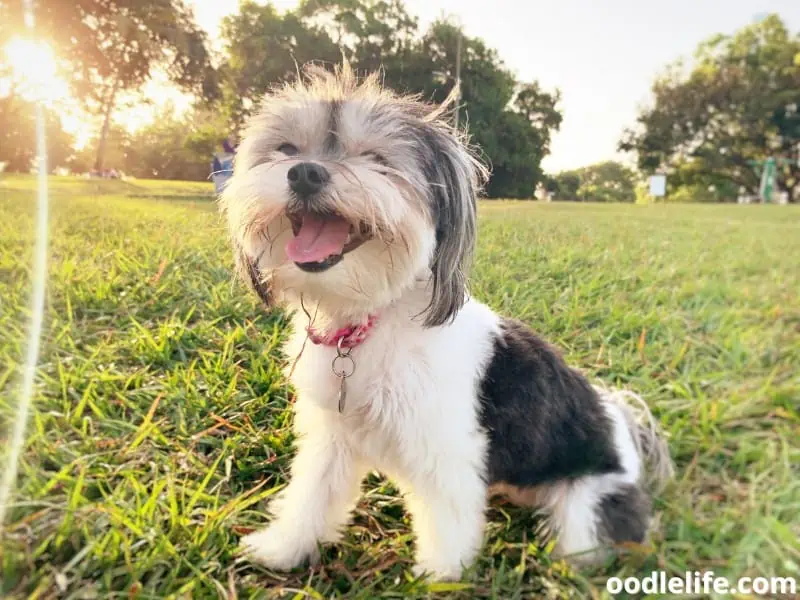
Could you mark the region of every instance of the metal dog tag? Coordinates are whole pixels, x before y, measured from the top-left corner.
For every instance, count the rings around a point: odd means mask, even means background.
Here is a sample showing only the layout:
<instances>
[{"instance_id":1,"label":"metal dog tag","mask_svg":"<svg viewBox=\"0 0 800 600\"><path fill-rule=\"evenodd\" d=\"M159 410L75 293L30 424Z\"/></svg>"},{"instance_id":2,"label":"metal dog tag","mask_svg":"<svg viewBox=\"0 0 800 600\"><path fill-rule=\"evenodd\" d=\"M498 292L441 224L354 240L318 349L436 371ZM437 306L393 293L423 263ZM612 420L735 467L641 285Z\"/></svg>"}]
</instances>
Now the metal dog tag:
<instances>
[{"instance_id":1,"label":"metal dog tag","mask_svg":"<svg viewBox=\"0 0 800 600\"><path fill-rule=\"evenodd\" d=\"M355 362L351 355L352 348L342 349L343 338L340 338L337 344L337 354L334 358L331 365L333 374L340 379L340 385L338 395L338 409L339 413L343 413L345 406L347 390L346 379L352 375L355 370Z\"/></svg>"},{"instance_id":2,"label":"metal dog tag","mask_svg":"<svg viewBox=\"0 0 800 600\"><path fill-rule=\"evenodd\" d=\"M341 375L340 380L340 386L338 396L338 409L339 413L343 413L345 407L346 395L346 377Z\"/></svg>"}]
</instances>

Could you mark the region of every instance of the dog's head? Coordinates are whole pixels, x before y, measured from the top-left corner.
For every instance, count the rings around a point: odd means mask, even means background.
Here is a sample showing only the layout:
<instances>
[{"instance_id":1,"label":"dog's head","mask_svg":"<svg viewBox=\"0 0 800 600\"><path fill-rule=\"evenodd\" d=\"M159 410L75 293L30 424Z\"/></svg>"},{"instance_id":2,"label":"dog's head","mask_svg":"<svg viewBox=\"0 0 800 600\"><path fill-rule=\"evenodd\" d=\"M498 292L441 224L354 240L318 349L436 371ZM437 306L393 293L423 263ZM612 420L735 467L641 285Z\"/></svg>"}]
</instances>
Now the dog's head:
<instances>
[{"instance_id":1,"label":"dog's head","mask_svg":"<svg viewBox=\"0 0 800 600\"><path fill-rule=\"evenodd\" d=\"M381 87L375 75L359 83L347 65L331 73L312 66L298 83L281 88L267 96L261 109L246 127L235 161L234 172L220 199L228 220L241 273L265 302L299 299L300 295L335 312L373 311L391 302L420 281L427 282L430 302L425 312L425 326L435 326L449 321L465 302L465 279L475 243L477 192L487 173L446 119L446 105L435 107L407 97L401 97Z\"/></svg>"}]
</instances>

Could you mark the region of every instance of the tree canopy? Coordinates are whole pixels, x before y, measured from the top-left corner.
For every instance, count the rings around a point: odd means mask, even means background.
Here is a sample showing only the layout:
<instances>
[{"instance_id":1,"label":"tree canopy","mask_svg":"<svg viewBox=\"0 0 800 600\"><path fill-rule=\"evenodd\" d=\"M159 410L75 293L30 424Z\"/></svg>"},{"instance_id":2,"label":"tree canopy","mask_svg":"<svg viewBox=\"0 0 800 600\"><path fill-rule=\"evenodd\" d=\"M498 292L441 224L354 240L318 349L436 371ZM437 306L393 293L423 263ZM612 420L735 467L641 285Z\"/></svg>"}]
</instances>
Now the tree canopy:
<instances>
[{"instance_id":1,"label":"tree canopy","mask_svg":"<svg viewBox=\"0 0 800 600\"><path fill-rule=\"evenodd\" d=\"M36 155L36 120L35 105L19 95L12 89L7 95L0 97L0 163L5 163L5 170L26 172L32 168ZM45 109L44 116L48 158L48 166L51 171L60 166L65 166L72 152L73 138L64 131L59 116L52 111Z\"/></svg>"},{"instance_id":2,"label":"tree canopy","mask_svg":"<svg viewBox=\"0 0 800 600\"><path fill-rule=\"evenodd\" d=\"M800 34L792 35L778 16L772 15L731 35L716 35L698 46L693 67L689 72L680 62L673 65L653 85L654 103L640 112L637 129L627 130L620 144L620 150L635 152L640 170L646 173L662 170L668 172L673 185L697 185L736 194L740 186L753 194L757 193L760 173L753 163L770 157L783 158L777 184L800 202L800 166L797 161L800 142Z\"/></svg>"},{"instance_id":3,"label":"tree canopy","mask_svg":"<svg viewBox=\"0 0 800 600\"><path fill-rule=\"evenodd\" d=\"M561 172L552 177L547 178L545 185L546 190L552 194L555 200L576 201L619 202L635 202L636 177L634 172L620 163L613 161L606 161L585 167Z\"/></svg>"},{"instance_id":4,"label":"tree canopy","mask_svg":"<svg viewBox=\"0 0 800 600\"><path fill-rule=\"evenodd\" d=\"M152 122L132 133L118 126L112 126L108 132L106 152L109 164L121 169L127 175L139 178L200 181L208 179L213 153L219 149L220 141L228 135L227 121L218 114L200 106L187 113L179 113L174 106L167 104L158 111L156 118ZM80 172L90 169L93 163L92 152L90 148L72 155L68 163L71 168Z\"/></svg>"}]
</instances>

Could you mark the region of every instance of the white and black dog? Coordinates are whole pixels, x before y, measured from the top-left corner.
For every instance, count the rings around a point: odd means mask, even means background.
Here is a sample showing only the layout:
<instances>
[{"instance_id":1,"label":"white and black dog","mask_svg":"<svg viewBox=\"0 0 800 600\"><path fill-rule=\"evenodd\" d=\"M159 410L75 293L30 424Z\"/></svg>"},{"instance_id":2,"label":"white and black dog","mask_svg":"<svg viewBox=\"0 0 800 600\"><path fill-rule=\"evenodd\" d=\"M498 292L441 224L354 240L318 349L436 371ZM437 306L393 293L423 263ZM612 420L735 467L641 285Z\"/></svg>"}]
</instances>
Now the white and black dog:
<instances>
[{"instance_id":1,"label":"white and black dog","mask_svg":"<svg viewBox=\"0 0 800 600\"><path fill-rule=\"evenodd\" d=\"M270 505L274 516L268 527L246 536L241 543L251 559L283 571L318 556L318 543L338 539L359 497L362 478L374 469L388 476L403 490L416 534L416 572L442 579L458 578L482 547L487 499L495 493L542 510L557 540L556 552L586 561L604 556L606 549L623 541L643 542L652 516L646 480L671 471L667 451L645 406L633 411L624 393L597 389L522 323L500 317L467 294L466 278L476 239L476 197L487 173L458 132L448 124L445 109L384 90L374 75L360 82L346 65L332 73L311 67L298 82L271 92L244 132L232 176L221 198L240 272L267 306L277 302L292 310L295 325L286 351L294 359L289 376L297 392L294 424L298 441L289 484Z\"/></svg>"}]
</instances>

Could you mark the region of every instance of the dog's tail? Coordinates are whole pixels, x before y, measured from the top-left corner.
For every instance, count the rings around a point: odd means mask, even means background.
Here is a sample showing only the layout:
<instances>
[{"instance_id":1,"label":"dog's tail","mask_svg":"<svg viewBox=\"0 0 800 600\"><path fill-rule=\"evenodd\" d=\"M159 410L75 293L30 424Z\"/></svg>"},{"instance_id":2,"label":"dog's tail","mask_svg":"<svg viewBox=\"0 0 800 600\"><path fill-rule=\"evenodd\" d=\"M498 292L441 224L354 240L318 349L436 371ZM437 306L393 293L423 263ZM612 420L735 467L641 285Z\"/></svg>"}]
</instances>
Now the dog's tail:
<instances>
[{"instance_id":1,"label":"dog's tail","mask_svg":"<svg viewBox=\"0 0 800 600\"><path fill-rule=\"evenodd\" d=\"M637 394L628 390L606 388L599 385L593 385L602 400L618 406L624 415L638 454L642 461L641 481L651 494L657 494L661 492L666 484L674 477L674 468L665 436L644 400Z\"/></svg>"}]
</instances>

